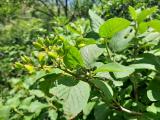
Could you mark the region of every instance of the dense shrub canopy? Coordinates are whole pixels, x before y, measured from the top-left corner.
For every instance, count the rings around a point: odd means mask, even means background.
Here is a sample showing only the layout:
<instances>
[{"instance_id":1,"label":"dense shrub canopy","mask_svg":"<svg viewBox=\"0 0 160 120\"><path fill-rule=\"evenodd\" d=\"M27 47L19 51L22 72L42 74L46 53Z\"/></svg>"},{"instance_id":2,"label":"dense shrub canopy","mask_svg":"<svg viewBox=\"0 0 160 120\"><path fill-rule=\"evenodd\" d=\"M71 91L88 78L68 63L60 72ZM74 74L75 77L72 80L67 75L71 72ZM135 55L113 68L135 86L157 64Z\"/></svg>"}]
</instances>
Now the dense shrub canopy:
<instances>
[{"instance_id":1,"label":"dense shrub canopy","mask_svg":"<svg viewBox=\"0 0 160 120\"><path fill-rule=\"evenodd\" d=\"M160 2L153 0L113 0L37 0L2 0L0 3L0 77L0 120L134 120L160 120L160 71L160 27L159 8Z\"/></svg>"}]
</instances>

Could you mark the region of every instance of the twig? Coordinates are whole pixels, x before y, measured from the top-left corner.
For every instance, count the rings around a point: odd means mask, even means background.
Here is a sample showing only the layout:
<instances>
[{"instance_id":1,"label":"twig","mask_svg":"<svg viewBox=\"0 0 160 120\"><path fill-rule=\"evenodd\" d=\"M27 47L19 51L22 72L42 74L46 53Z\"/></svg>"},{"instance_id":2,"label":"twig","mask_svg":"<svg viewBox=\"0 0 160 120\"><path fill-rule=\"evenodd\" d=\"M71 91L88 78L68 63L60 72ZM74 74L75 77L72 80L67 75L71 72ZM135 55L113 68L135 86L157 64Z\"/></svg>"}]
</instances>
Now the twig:
<instances>
[{"instance_id":1,"label":"twig","mask_svg":"<svg viewBox=\"0 0 160 120\"><path fill-rule=\"evenodd\" d=\"M117 110L128 113L134 115L138 115L139 116L143 115L143 114L139 112L133 111L130 110L125 108L119 104L116 100L113 99L113 102L117 105L115 106L111 106Z\"/></svg>"},{"instance_id":2,"label":"twig","mask_svg":"<svg viewBox=\"0 0 160 120\"><path fill-rule=\"evenodd\" d=\"M129 110L121 106L119 106L120 110L127 113L134 115L140 115L138 116L142 115L142 113L134 111Z\"/></svg>"}]
</instances>

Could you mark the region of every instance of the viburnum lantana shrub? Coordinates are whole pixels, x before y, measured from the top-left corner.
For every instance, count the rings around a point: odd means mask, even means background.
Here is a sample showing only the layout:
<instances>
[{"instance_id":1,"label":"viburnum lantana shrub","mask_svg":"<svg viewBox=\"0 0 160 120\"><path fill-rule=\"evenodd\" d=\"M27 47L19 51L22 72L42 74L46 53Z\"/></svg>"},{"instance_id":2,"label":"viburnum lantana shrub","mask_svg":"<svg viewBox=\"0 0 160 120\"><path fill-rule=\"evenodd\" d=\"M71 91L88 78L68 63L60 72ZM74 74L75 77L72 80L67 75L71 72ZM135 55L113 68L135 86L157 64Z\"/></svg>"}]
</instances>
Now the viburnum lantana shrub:
<instances>
[{"instance_id":1,"label":"viburnum lantana shrub","mask_svg":"<svg viewBox=\"0 0 160 120\"><path fill-rule=\"evenodd\" d=\"M40 38L35 42L33 43L36 49L30 56L22 56L22 61L15 63L15 67L28 71L31 75L22 77L21 79L11 79L11 85L12 89L7 97L0 102L0 113L4 113L0 116L0 120L12 120L16 119L33 120L95 120L129 120L133 119L140 120L156 120L160 119L160 86L159 76L160 62L159 53L160 27L160 20L153 19L152 15L156 15L157 7L148 8L143 10L136 10L130 6L129 11L131 18L130 20L116 17L105 21L94 12L89 10L90 21L86 21L81 19L64 27L55 27L53 35L49 36L46 38Z\"/></svg>"}]
</instances>

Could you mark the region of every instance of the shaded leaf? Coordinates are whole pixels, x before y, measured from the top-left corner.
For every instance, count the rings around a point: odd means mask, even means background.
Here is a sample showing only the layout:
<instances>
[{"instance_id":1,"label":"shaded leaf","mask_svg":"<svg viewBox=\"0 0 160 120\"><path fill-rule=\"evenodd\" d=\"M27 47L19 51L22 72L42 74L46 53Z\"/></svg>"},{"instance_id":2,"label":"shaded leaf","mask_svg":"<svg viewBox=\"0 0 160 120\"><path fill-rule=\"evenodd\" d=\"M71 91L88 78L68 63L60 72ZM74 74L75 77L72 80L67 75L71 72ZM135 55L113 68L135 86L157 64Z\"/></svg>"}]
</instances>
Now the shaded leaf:
<instances>
[{"instance_id":1,"label":"shaded leaf","mask_svg":"<svg viewBox=\"0 0 160 120\"><path fill-rule=\"evenodd\" d=\"M93 79L95 80L91 80L91 81L96 87L100 89L100 91L102 91L104 95L105 100L107 101L111 101L113 97L113 90L112 89L106 81L99 80L97 79Z\"/></svg>"},{"instance_id":2,"label":"shaded leaf","mask_svg":"<svg viewBox=\"0 0 160 120\"><path fill-rule=\"evenodd\" d=\"M70 47L68 51L65 55L63 59L66 66L70 68L75 68L79 66L83 66L84 65L83 60L79 51L76 47Z\"/></svg>"},{"instance_id":3,"label":"shaded leaf","mask_svg":"<svg viewBox=\"0 0 160 120\"><path fill-rule=\"evenodd\" d=\"M147 97L148 97L150 101L156 101L160 100L160 89L159 84L160 86L160 81L155 79L156 80L152 80L149 85L147 93Z\"/></svg>"},{"instance_id":4,"label":"shaded leaf","mask_svg":"<svg viewBox=\"0 0 160 120\"><path fill-rule=\"evenodd\" d=\"M98 104L95 108L94 115L96 120L107 120L108 114L107 115L109 108L105 105L107 104L102 103L100 104Z\"/></svg>"}]
</instances>

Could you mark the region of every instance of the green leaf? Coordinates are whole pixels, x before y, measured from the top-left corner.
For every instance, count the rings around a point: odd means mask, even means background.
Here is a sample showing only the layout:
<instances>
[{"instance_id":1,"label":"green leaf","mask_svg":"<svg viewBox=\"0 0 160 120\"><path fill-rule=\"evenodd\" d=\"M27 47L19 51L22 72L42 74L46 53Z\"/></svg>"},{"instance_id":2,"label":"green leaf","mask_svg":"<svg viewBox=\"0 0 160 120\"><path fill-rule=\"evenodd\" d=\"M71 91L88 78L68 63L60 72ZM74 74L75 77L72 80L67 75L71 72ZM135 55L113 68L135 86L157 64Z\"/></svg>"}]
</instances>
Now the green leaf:
<instances>
[{"instance_id":1,"label":"green leaf","mask_svg":"<svg viewBox=\"0 0 160 120\"><path fill-rule=\"evenodd\" d=\"M10 98L6 101L6 105L10 106L12 108L16 108L20 103L20 99L18 95L16 96L12 97L14 98Z\"/></svg>"},{"instance_id":2,"label":"green leaf","mask_svg":"<svg viewBox=\"0 0 160 120\"><path fill-rule=\"evenodd\" d=\"M135 31L133 27L128 27L128 28L121 31L115 34L112 38L109 43L109 45L115 52L119 52L123 50L129 46L129 42L132 40L135 35Z\"/></svg>"},{"instance_id":3,"label":"green leaf","mask_svg":"<svg viewBox=\"0 0 160 120\"><path fill-rule=\"evenodd\" d=\"M100 72L128 72L126 71L130 70L134 72L134 69L132 68L130 68L126 66L120 65L122 64L114 63L110 63L103 65L95 70L94 72L97 72L95 73Z\"/></svg>"},{"instance_id":4,"label":"green leaf","mask_svg":"<svg viewBox=\"0 0 160 120\"><path fill-rule=\"evenodd\" d=\"M28 106L28 111L33 113L37 115L35 116L38 116L43 108L49 107L48 106L48 105L40 102L37 100L33 102Z\"/></svg>"},{"instance_id":5,"label":"green leaf","mask_svg":"<svg viewBox=\"0 0 160 120\"><path fill-rule=\"evenodd\" d=\"M118 79L128 77L134 72L134 69L132 68L128 68L128 71L124 72L113 72L113 73L116 79L117 78Z\"/></svg>"},{"instance_id":6,"label":"green leaf","mask_svg":"<svg viewBox=\"0 0 160 120\"><path fill-rule=\"evenodd\" d=\"M50 93L57 97L62 103L63 107L63 110L65 115L67 119L72 119L78 115L83 109L87 104L90 94L90 87L88 83L82 81L74 80L70 77L66 77L59 80L57 80L57 85L51 89L50 88Z\"/></svg>"},{"instance_id":7,"label":"green leaf","mask_svg":"<svg viewBox=\"0 0 160 120\"><path fill-rule=\"evenodd\" d=\"M159 9L156 7L151 7L153 8L149 8L145 9L138 14L137 19L138 23L142 22L144 20L149 16L151 15Z\"/></svg>"},{"instance_id":8,"label":"green leaf","mask_svg":"<svg viewBox=\"0 0 160 120\"><path fill-rule=\"evenodd\" d=\"M157 108L153 102L151 105L147 107L147 111L150 112L155 113L156 115L157 111L158 113Z\"/></svg>"},{"instance_id":9,"label":"green leaf","mask_svg":"<svg viewBox=\"0 0 160 120\"><path fill-rule=\"evenodd\" d=\"M34 116L32 115L28 116L24 116L24 120L32 120Z\"/></svg>"},{"instance_id":10,"label":"green leaf","mask_svg":"<svg viewBox=\"0 0 160 120\"><path fill-rule=\"evenodd\" d=\"M93 79L95 80L91 80L91 81L96 87L100 89L100 92L101 90L104 95L105 100L109 102L112 100L113 96L113 90L112 89L106 81L99 80L97 79Z\"/></svg>"},{"instance_id":11,"label":"green leaf","mask_svg":"<svg viewBox=\"0 0 160 120\"><path fill-rule=\"evenodd\" d=\"M49 95L49 89L53 87L55 80L59 79L60 77L64 77L60 74L57 74L53 72L54 73L47 74L41 77L42 78L44 78L43 81L42 80L39 84L39 89L44 93L46 94L44 95Z\"/></svg>"},{"instance_id":12,"label":"green leaf","mask_svg":"<svg viewBox=\"0 0 160 120\"><path fill-rule=\"evenodd\" d=\"M83 60L79 51L76 47L70 47L68 51L65 55L63 59L66 66L70 68L75 68L79 66L84 66Z\"/></svg>"},{"instance_id":13,"label":"green leaf","mask_svg":"<svg viewBox=\"0 0 160 120\"><path fill-rule=\"evenodd\" d=\"M157 19L153 20L149 22L148 21L148 26L152 27L155 31L160 32L160 20L155 20Z\"/></svg>"},{"instance_id":14,"label":"green leaf","mask_svg":"<svg viewBox=\"0 0 160 120\"><path fill-rule=\"evenodd\" d=\"M160 89L159 84L160 86L160 80L155 80L157 79L153 80L152 80L149 85L147 93L147 97L148 97L150 101L159 101L160 99Z\"/></svg>"},{"instance_id":15,"label":"green leaf","mask_svg":"<svg viewBox=\"0 0 160 120\"><path fill-rule=\"evenodd\" d=\"M130 25L130 21L127 20L123 18L112 18L108 20L106 22L100 26L99 33L101 37L105 37L110 38L111 37L118 32L126 28Z\"/></svg>"},{"instance_id":16,"label":"green leaf","mask_svg":"<svg viewBox=\"0 0 160 120\"><path fill-rule=\"evenodd\" d=\"M78 30L76 25L73 23L71 23L67 25L67 29L73 33L80 34L81 34L81 31Z\"/></svg>"},{"instance_id":17,"label":"green leaf","mask_svg":"<svg viewBox=\"0 0 160 120\"><path fill-rule=\"evenodd\" d=\"M143 69L154 70L155 72L156 69L154 65L150 64L140 63L142 64L133 64L129 66L135 69Z\"/></svg>"},{"instance_id":18,"label":"green leaf","mask_svg":"<svg viewBox=\"0 0 160 120\"><path fill-rule=\"evenodd\" d=\"M99 16L91 10L89 10L89 14L91 21L91 26L94 32L98 33L99 32L99 28L104 22L104 20Z\"/></svg>"},{"instance_id":19,"label":"green leaf","mask_svg":"<svg viewBox=\"0 0 160 120\"><path fill-rule=\"evenodd\" d=\"M38 97L44 97L45 95L42 91L38 90L30 90L30 94L33 95L37 96Z\"/></svg>"},{"instance_id":20,"label":"green leaf","mask_svg":"<svg viewBox=\"0 0 160 120\"><path fill-rule=\"evenodd\" d=\"M0 120L9 120L10 112L10 107L8 106L1 106L0 104Z\"/></svg>"},{"instance_id":21,"label":"green leaf","mask_svg":"<svg viewBox=\"0 0 160 120\"><path fill-rule=\"evenodd\" d=\"M148 53L145 53L141 55L139 60L137 60L135 64L150 64L155 66L157 70L158 69L160 68L160 61L159 63L160 59L158 57L152 54Z\"/></svg>"},{"instance_id":22,"label":"green leaf","mask_svg":"<svg viewBox=\"0 0 160 120\"><path fill-rule=\"evenodd\" d=\"M21 103L19 107L19 109L27 110L29 105L30 105L32 101L35 97L34 96L30 96L30 97L25 98Z\"/></svg>"},{"instance_id":23,"label":"green leaf","mask_svg":"<svg viewBox=\"0 0 160 120\"><path fill-rule=\"evenodd\" d=\"M144 22L142 22L139 24L138 31L138 32L142 34L143 33L147 31L148 27L148 23Z\"/></svg>"},{"instance_id":24,"label":"green leaf","mask_svg":"<svg viewBox=\"0 0 160 120\"><path fill-rule=\"evenodd\" d=\"M50 110L48 111L49 115L48 115L50 118L50 120L57 120L58 115L56 111L52 109L53 110Z\"/></svg>"},{"instance_id":25,"label":"green leaf","mask_svg":"<svg viewBox=\"0 0 160 120\"><path fill-rule=\"evenodd\" d=\"M96 104L96 101L91 101L90 103L89 101L83 110L83 119L86 119L87 117L91 112Z\"/></svg>"},{"instance_id":26,"label":"green leaf","mask_svg":"<svg viewBox=\"0 0 160 120\"><path fill-rule=\"evenodd\" d=\"M98 68L93 72L97 73L101 72L99 73L108 72L113 72L114 76L118 79L118 78L122 78L127 77L135 71L134 68L126 66L120 65L122 64L114 63L110 63L103 65Z\"/></svg>"},{"instance_id":27,"label":"green leaf","mask_svg":"<svg viewBox=\"0 0 160 120\"><path fill-rule=\"evenodd\" d=\"M80 49L81 54L84 62L87 68L88 66L88 68L95 67L93 65L101 54L104 52L104 48L101 48L99 47L95 44L90 44L92 45L88 45Z\"/></svg>"},{"instance_id":28,"label":"green leaf","mask_svg":"<svg viewBox=\"0 0 160 120\"><path fill-rule=\"evenodd\" d=\"M129 6L129 12L133 20L136 20L137 18L137 14L135 9L131 6Z\"/></svg>"},{"instance_id":29,"label":"green leaf","mask_svg":"<svg viewBox=\"0 0 160 120\"><path fill-rule=\"evenodd\" d=\"M96 120L107 120L107 117L110 115L107 114L109 110L108 106L106 104L102 103L98 104L95 108L94 115Z\"/></svg>"},{"instance_id":30,"label":"green leaf","mask_svg":"<svg viewBox=\"0 0 160 120\"><path fill-rule=\"evenodd\" d=\"M150 32L145 34L143 39L142 40L142 41L147 43L148 41L148 44L152 42L152 44L156 44L154 45L158 44L158 42L160 38L160 33L158 32Z\"/></svg>"}]
</instances>

